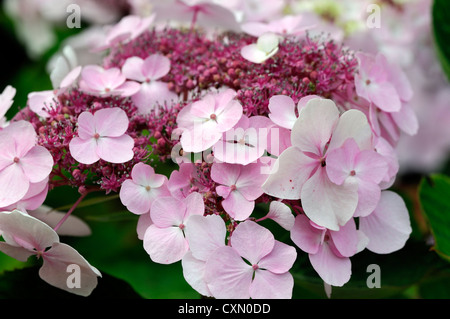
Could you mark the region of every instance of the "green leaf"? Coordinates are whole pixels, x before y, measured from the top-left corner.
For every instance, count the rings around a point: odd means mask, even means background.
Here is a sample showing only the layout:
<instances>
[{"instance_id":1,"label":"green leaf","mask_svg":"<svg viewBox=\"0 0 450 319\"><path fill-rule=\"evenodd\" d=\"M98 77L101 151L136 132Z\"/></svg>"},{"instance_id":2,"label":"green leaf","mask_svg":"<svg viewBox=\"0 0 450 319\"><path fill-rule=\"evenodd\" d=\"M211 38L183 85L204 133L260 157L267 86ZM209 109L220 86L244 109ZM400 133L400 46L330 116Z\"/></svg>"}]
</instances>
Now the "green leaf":
<instances>
[{"instance_id":1,"label":"green leaf","mask_svg":"<svg viewBox=\"0 0 450 319\"><path fill-rule=\"evenodd\" d=\"M433 31L437 55L441 63L444 72L450 80L450 43L448 40L450 37L450 1L446 0L434 0L432 11L432 19Z\"/></svg>"},{"instance_id":2,"label":"green leaf","mask_svg":"<svg viewBox=\"0 0 450 319\"><path fill-rule=\"evenodd\" d=\"M107 274L102 274L102 278L98 278L98 284L90 296L84 297L73 294L52 286L41 279L38 274L40 265L32 266L23 269L5 272L0 277L0 299L41 299L43 298L51 300L56 299L80 299L84 298L97 299L113 298L118 299L141 299L140 295L136 293L132 287L122 280L116 278Z\"/></svg>"},{"instance_id":3,"label":"green leaf","mask_svg":"<svg viewBox=\"0 0 450 319\"><path fill-rule=\"evenodd\" d=\"M442 257L448 261L450 261L450 183L450 177L440 174L435 174L428 178L424 178L421 183L419 189L419 195L424 214L429 224L434 241L433 249Z\"/></svg>"},{"instance_id":4,"label":"green leaf","mask_svg":"<svg viewBox=\"0 0 450 319\"><path fill-rule=\"evenodd\" d=\"M352 275L350 281L342 287L332 287L331 299L342 299L346 298L357 299L400 298L405 298L405 292L409 289L419 284L433 273L437 268L442 266L443 261L433 253L430 252L428 247L421 242L413 241L409 241L404 248L394 253L382 255L365 250L351 258L352 266ZM294 297L299 298L326 298L323 282L310 264L306 254L299 252L299 258L292 270L295 284L294 291ZM367 267L373 264L378 265L380 270L380 288L369 288L366 281L373 272Z\"/></svg>"}]
</instances>

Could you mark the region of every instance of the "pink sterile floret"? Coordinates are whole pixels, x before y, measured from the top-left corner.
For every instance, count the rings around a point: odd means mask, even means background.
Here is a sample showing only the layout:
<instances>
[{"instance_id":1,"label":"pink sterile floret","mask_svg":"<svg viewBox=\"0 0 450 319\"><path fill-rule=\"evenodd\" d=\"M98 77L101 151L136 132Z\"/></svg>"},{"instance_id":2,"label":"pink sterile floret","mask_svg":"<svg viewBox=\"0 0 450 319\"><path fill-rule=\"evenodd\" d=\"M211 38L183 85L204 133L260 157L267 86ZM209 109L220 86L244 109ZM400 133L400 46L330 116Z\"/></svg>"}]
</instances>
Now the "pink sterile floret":
<instances>
[{"instance_id":1,"label":"pink sterile floret","mask_svg":"<svg viewBox=\"0 0 450 319\"><path fill-rule=\"evenodd\" d=\"M43 222L27 214L17 210L10 212L0 212L0 231L5 241L0 243L0 251L18 260L25 262L32 255L43 259L43 264L39 271L39 276L49 284L61 289L83 296L89 296L97 285L97 278L101 277L101 273L87 262L75 249L68 245L60 242L58 234L49 226ZM80 287L76 289L72 288L67 284L68 274L67 270L70 265L77 265L81 272Z\"/></svg>"},{"instance_id":2,"label":"pink sterile floret","mask_svg":"<svg viewBox=\"0 0 450 319\"><path fill-rule=\"evenodd\" d=\"M18 121L12 123L0 132L0 207L5 207L17 202L24 197L27 193L31 184L40 182L47 178L52 170L54 162L50 152L42 146L36 145L37 135L31 123L24 121Z\"/></svg>"},{"instance_id":3,"label":"pink sterile floret","mask_svg":"<svg viewBox=\"0 0 450 319\"><path fill-rule=\"evenodd\" d=\"M159 80L169 73L170 67L170 60L166 57L160 54L153 54L146 58L145 60L135 56L127 59L122 67L122 73L127 78L141 83L139 91L132 96L132 100L138 108L139 113L146 114L155 108L156 104L164 105L166 102L170 105L172 101L177 99L177 94L169 90L167 83Z\"/></svg>"},{"instance_id":4,"label":"pink sterile floret","mask_svg":"<svg viewBox=\"0 0 450 319\"><path fill-rule=\"evenodd\" d=\"M154 168L149 165L142 163L138 163L133 168L131 174L132 179L128 179L123 182L119 193L121 202L125 205L130 212L140 215L150 212L151 205L155 199L159 197L170 196L170 193L167 187L168 178L165 175L155 174Z\"/></svg>"},{"instance_id":5,"label":"pink sterile floret","mask_svg":"<svg viewBox=\"0 0 450 319\"><path fill-rule=\"evenodd\" d=\"M152 260L157 263L168 264L181 260L189 248L188 242L185 238L184 234L189 217L195 215L203 215L205 210L202 196L198 193L192 193L182 200L172 197L159 197L152 204L150 212L150 216L153 223L149 226L145 232L143 242L144 247Z\"/></svg>"},{"instance_id":6,"label":"pink sterile floret","mask_svg":"<svg viewBox=\"0 0 450 319\"><path fill-rule=\"evenodd\" d=\"M129 121L125 111L117 107L101 109L92 114L88 111L82 112L78 118L78 137L74 137L69 144L70 153L74 159L83 164L91 164L96 162L101 159L113 163L123 163L132 159L134 154L133 150L134 140L128 135L124 133L128 130Z\"/></svg>"}]
</instances>

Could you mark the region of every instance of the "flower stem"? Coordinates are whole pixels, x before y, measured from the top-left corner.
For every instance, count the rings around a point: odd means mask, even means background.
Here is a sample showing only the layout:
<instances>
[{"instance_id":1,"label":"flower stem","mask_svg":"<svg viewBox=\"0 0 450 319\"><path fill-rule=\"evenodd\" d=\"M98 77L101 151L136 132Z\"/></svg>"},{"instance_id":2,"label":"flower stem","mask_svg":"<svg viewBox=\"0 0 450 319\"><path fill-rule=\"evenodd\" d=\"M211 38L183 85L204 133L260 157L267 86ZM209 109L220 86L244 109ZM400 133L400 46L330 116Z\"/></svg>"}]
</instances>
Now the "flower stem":
<instances>
[{"instance_id":1,"label":"flower stem","mask_svg":"<svg viewBox=\"0 0 450 319\"><path fill-rule=\"evenodd\" d=\"M65 214L54 228L54 231L57 231L59 228L67 219L76 208L82 201L87 195L90 192L84 192L79 198L72 206L66 214Z\"/></svg>"}]
</instances>

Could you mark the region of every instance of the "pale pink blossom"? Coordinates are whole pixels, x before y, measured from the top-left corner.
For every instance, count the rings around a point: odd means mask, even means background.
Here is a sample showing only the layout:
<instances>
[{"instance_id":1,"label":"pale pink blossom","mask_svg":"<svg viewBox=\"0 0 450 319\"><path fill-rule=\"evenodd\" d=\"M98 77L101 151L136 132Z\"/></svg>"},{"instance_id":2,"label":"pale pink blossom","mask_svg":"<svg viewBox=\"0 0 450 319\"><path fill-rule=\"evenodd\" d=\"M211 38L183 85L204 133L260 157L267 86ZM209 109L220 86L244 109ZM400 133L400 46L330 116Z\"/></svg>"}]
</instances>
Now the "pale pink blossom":
<instances>
[{"instance_id":1,"label":"pale pink blossom","mask_svg":"<svg viewBox=\"0 0 450 319\"><path fill-rule=\"evenodd\" d=\"M128 179L123 182L119 194L122 204L126 206L129 211L135 214L141 215L149 212L152 204L156 198L161 197L170 196L170 193L167 187L168 180L166 175L156 174L152 166L142 163L137 163L133 168L131 174L131 179Z\"/></svg>"},{"instance_id":2,"label":"pale pink blossom","mask_svg":"<svg viewBox=\"0 0 450 319\"><path fill-rule=\"evenodd\" d=\"M351 264L350 257L363 250L367 242L367 238L356 229L356 225L353 219L350 220L337 231L332 231L318 225L309 220L304 214L300 214L295 219L295 223L291 231L291 239L299 248L308 253L309 259L313 267L326 284L333 286L342 286L350 280L351 274Z\"/></svg>"},{"instance_id":3,"label":"pale pink blossom","mask_svg":"<svg viewBox=\"0 0 450 319\"><path fill-rule=\"evenodd\" d=\"M13 99L16 93L16 89L8 84L0 95L0 130L8 125L8 122L5 116L8 111L12 105L13 103Z\"/></svg>"},{"instance_id":4,"label":"pale pink blossom","mask_svg":"<svg viewBox=\"0 0 450 319\"><path fill-rule=\"evenodd\" d=\"M98 283L97 277L101 277L101 273L87 262L75 249L68 245L60 242L58 234L49 226L41 221L27 214L15 210L11 212L0 212L0 230L3 236L4 242L0 242L0 250L6 254L20 261L26 262L30 256L35 255L38 259L42 257L43 263L39 271L39 277L51 285L77 295L85 296L89 296ZM80 287L76 287L72 288L68 286L67 281L69 273L67 272L68 266L73 264L77 265L81 271L80 274Z\"/></svg>"},{"instance_id":5,"label":"pale pink blossom","mask_svg":"<svg viewBox=\"0 0 450 319\"><path fill-rule=\"evenodd\" d=\"M230 241L231 245L218 248L210 255L205 264L205 281L210 292L216 299L244 299L248 298L257 299L282 299L291 298L294 283L293 278L289 271L297 256L295 248L276 240L270 231L252 221L246 221L239 224L233 232Z\"/></svg>"},{"instance_id":6,"label":"pale pink blossom","mask_svg":"<svg viewBox=\"0 0 450 319\"><path fill-rule=\"evenodd\" d=\"M172 196L179 199L183 199L188 196L191 192L195 190L203 192L205 187L197 181L196 177L198 173L196 166L192 163L181 163L178 170L173 170L169 178L167 186Z\"/></svg>"},{"instance_id":7,"label":"pale pink blossom","mask_svg":"<svg viewBox=\"0 0 450 319\"><path fill-rule=\"evenodd\" d=\"M128 128L129 122L127 115L123 110L117 107L101 109L92 114L89 110L81 113L78 118L78 137L74 137L69 144L70 153L73 158L79 162L85 164L93 164L101 159L113 163L123 163L132 159L134 155L133 149L134 145L134 140L126 132Z\"/></svg>"},{"instance_id":8,"label":"pale pink blossom","mask_svg":"<svg viewBox=\"0 0 450 319\"><path fill-rule=\"evenodd\" d=\"M347 139L342 147L334 149L328 153L327 158L326 167L327 173L331 181L337 185L341 185L345 182L351 180L357 183L358 187L358 205L354 214L355 217L366 216L373 212L377 205L381 195L381 189L380 184L385 178L388 173L388 164L384 157L375 151L370 149L361 151L356 143L353 139Z\"/></svg>"},{"instance_id":9,"label":"pale pink blossom","mask_svg":"<svg viewBox=\"0 0 450 319\"><path fill-rule=\"evenodd\" d=\"M388 254L403 248L412 231L408 210L402 198L397 194L391 191L383 191L378 205L370 215L359 218L359 228L369 239L367 249L378 254Z\"/></svg>"},{"instance_id":10,"label":"pale pink blossom","mask_svg":"<svg viewBox=\"0 0 450 319\"><path fill-rule=\"evenodd\" d=\"M13 122L0 132L0 207L6 207L19 201L26 195L32 183L38 183L48 178L52 170L54 161L49 151L45 148L36 144L37 140L37 135L31 123L24 121Z\"/></svg>"},{"instance_id":11,"label":"pale pink blossom","mask_svg":"<svg viewBox=\"0 0 450 319\"><path fill-rule=\"evenodd\" d=\"M289 35L294 35L298 36L304 33L308 29L314 27L314 24L306 23L302 15L287 15L278 19L267 22L256 21L252 21L244 23L241 26L242 31L253 36L258 37L266 33L273 33L279 36L283 37Z\"/></svg>"},{"instance_id":12,"label":"pale pink blossom","mask_svg":"<svg viewBox=\"0 0 450 319\"><path fill-rule=\"evenodd\" d=\"M267 219L271 219L280 225L280 226L289 231L291 230L293 226L295 221L295 217L292 212L289 206L279 201L272 201L269 206L269 211L267 215L262 218Z\"/></svg>"},{"instance_id":13,"label":"pale pink blossom","mask_svg":"<svg viewBox=\"0 0 450 319\"><path fill-rule=\"evenodd\" d=\"M111 96L116 95L124 97L131 96L138 92L140 88L139 82L131 81L127 81L125 76L122 74L120 69L115 67L109 69L105 69L98 65L85 65L81 72L81 77L79 83L80 90L90 94L101 96Z\"/></svg>"},{"instance_id":14,"label":"pale pink blossom","mask_svg":"<svg viewBox=\"0 0 450 319\"><path fill-rule=\"evenodd\" d=\"M188 250L189 246L184 234L185 229L190 216L197 215L203 215L205 209L202 195L198 193L192 193L183 200L172 197L161 197L156 199L153 203L150 212L152 223L145 232L143 242L144 248L149 255L152 261L163 264L169 264L181 260Z\"/></svg>"},{"instance_id":15,"label":"pale pink blossom","mask_svg":"<svg viewBox=\"0 0 450 319\"><path fill-rule=\"evenodd\" d=\"M116 24L111 27L107 32L105 38L104 43L97 46L96 51L104 50L113 46L119 43L126 43L136 38L149 29L155 18L155 14L145 17L141 17L137 15L129 15L124 17Z\"/></svg>"},{"instance_id":16,"label":"pale pink blossom","mask_svg":"<svg viewBox=\"0 0 450 319\"><path fill-rule=\"evenodd\" d=\"M259 36L256 42L245 46L241 48L241 56L245 59L251 62L260 64L264 62L273 56L278 52L279 38L276 34L269 32Z\"/></svg>"},{"instance_id":17,"label":"pale pink blossom","mask_svg":"<svg viewBox=\"0 0 450 319\"><path fill-rule=\"evenodd\" d=\"M183 108L180 112L177 118L178 127L183 130L180 140L183 150L187 152L201 152L211 147L220 140L223 134L234 126L239 120L243 113L242 105L235 99L236 93L233 89L228 89L224 91L216 93L210 93L206 95L200 100L193 103Z\"/></svg>"},{"instance_id":18,"label":"pale pink blossom","mask_svg":"<svg viewBox=\"0 0 450 319\"><path fill-rule=\"evenodd\" d=\"M39 182L35 183L30 183L27 193L17 202L10 205L6 207L0 208L0 211L11 211L15 209L22 211L34 210L39 208L44 202L47 196L49 188L49 179L48 177L43 180Z\"/></svg>"},{"instance_id":19,"label":"pale pink blossom","mask_svg":"<svg viewBox=\"0 0 450 319\"><path fill-rule=\"evenodd\" d=\"M32 92L28 94L28 105L31 111L43 118L49 118L49 111L56 108L56 107L59 102L58 95L67 91L68 89L77 84L78 79L81 73L82 67L80 66L75 66L70 70L66 69L59 71L55 68L54 70L61 74L55 75L54 76L59 78L53 80L54 84L54 89L36 92Z\"/></svg>"},{"instance_id":20,"label":"pale pink blossom","mask_svg":"<svg viewBox=\"0 0 450 319\"><path fill-rule=\"evenodd\" d=\"M254 116L248 117L243 115L237 124L230 130L224 133L221 139L213 145L212 149L215 159L222 162L230 163L234 163L246 165L255 162L264 155L267 148L268 129L272 123L266 116Z\"/></svg>"},{"instance_id":21,"label":"pale pink blossom","mask_svg":"<svg viewBox=\"0 0 450 319\"><path fill-rule=\"evenodd\" d=\"M380 53L375 56L360 52L356 54L359 64L359 71L355 78L355 85L357 94L361 97L374 104L383 111L388 112L398 112L401 108L401 100L396 88L396 87L389 77L389 72L386 68L385 57Z\"/></svg>"},{"instance_id":22,"label":"pale pink blossom","mask_svg":"<svg viewBox=\"0 0 450 319\"><path fill-rule=\"evenodd\" d=\"M235 14L221 1L214 3L210 0L167 0L163 1L158 1L154 5L153 10L156 14L156 19L163 22L172 21L178 24L190 25L191 28L198 26L210 30L215 30L218 28L233 31L239 31L239 26Z\"/></svg>"},{"instance_id":23,"label":"pale pink blossom","mask_svg":"<svg viewBox=\"0 0 450 319\"><path fill-rule=\"evenodd\" d=\"M268 116L274 124L287 129L292 130L295 122L298 118L298 115L300 111L306 104L309 100L320 97L316 95L309 95L302 98L299 101L296 106L291 97L284 95L273 95L269 100L268 107L270 112Z\"/></svg>"},{"instance_id":24,"label":"pale pink blossom","mask_svg":"<svg viewBox=\"0 0 450 319\"><path fill-rule=\"evenodd\" d=\"M208 216L193 215L188 220L185 233L189 246L189 250L184 256L182 260L183 274L187 282L198 292L204 296L213 296L209 290L204 278L206 261L218 248L225 247L225 241L227 232L225 223L221 216L217 215L206 215Z\"/></svg>"},{"instance_id":25,"label":"pale pink blossom","mask_svg":"<svg viewBox=\"0 0 450 319\"><path fill-rule=\"evenodd\" d=\"M305 214L318 225L334 230L338 230L342 226L354 215L358 202L357 184L350 180L338 185L334 183L329 179L326 169L327 154L333 149L341 147L348 138L353 138L358 146L362 150L372 149L372 132L366 116L358 110L349 110L341 114L332 100L317 98L311 100L301 109L299 117L295 123L291 133L292 146L285 150L278 158L273 166L272 171L262 187L267 194L283 199L301 199Z\"/></svg>"},{"instance_id":26,"label":"pale pink blossom","mask_svg":"<svg viewBox=\"0 0 450 319\"><path fill-rule=\"evenodd\" d=\"M266 179L266 175L261 173L264 166L259 162L246 165L223 163L214 162L212 166L211 171L211 177L218 185L216 188L217 194L223 198L222 205L225 211L235 220L246 220L251 214L255 206L255 200L261 196L264 192L261 186Z\"/></svg>"},{"instance_id":27,"label":"pale pink blossom","mask_svg":"<svg viewBox=\"0 0 450 319\"><path fill-rule=\"evenodd\" d=\"M141 83L139 91L132 96L132 100L138 108L139 113L146 114L153 110L157 104L162 105L177 100L177 94L169 90L167 83L161 81L159 80L169 73L170 69L170 60L166 57L160 54L152 54L144 60L138 57L134 56L127 59L122 67L122 74L128 79L136 81Z\"/></svg>"}]
</instances>

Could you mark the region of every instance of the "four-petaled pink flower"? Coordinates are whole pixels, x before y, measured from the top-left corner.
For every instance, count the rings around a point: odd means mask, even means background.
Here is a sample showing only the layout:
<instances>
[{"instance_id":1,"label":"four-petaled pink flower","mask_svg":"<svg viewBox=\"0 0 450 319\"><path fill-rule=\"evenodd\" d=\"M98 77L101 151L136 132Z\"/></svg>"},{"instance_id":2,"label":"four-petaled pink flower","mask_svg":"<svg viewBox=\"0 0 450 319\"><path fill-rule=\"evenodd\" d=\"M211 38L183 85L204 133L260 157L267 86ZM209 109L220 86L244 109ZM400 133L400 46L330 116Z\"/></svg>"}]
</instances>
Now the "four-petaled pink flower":
<instances>
[{"instance_id":1,"label":"four-petaled pink flower","mask_svg":"<svg viewBox=\"0 0 450 319\"><path fill-rule=\"evenodd\" d=\"M332 231L318 225L311 221L303 214L296 216L294 227L291 230L291 239L302 250L309 254L309 259L313 267L324 281L326 283L333 286L342 286L350 280L351 272L351 262L349 258L365 248L368 239L356 229L356 225L353 219L349 221L337 231Z\"/></svg>"},{"instance_id":2,"label":"four-petaled pink flower","mask_svg":"<svg viewBox=\"0 0 450 319\"><path fill-rule=\"evenodd\" d=\"M184 234L187 222L190 216L197 215L203 215L205 211L203 197L200 193L192 193L182 200L172 197L160 197L155 200L151 206L150 215L152 223L145 232L143 242L144 248L149 255L152 261L163 264L169 264L181 260L189 248L189 246Z\"/></svg>"},{"instance_id":3,"label":"four-petaled pink flower","mask_svg":"<svg viewBox=\"0 0 450 319\"><path fill-rule=\"evenodd\" d=\"M138 92L140 88L139 82L131 81L127 81L125 76L121 72L120 68L115 68L105 69L97 65L86 65L81 72L81 78L79 82L80 90L94 95L103 96L109 96L116 95L124 97L131 96Z\"/></svg>"},{"instance_id":4,"label":"four-petaled pink flower","mask_svg":"<svg viewBox=\"0 0 450 319\"><path fill-rule=\"evenodd\" d=\"M268 129L272 122L267 117L261 116L256 116L248 117L243 115L237 124L230 130L224 133L222 138L217 143L213 145L212 149L215 159L222 162L230 163L234 163L246 165L256 161L263 156L267 148Z\"/></svg>"},{"instance_id":5,"label":"four-petaled pink flower","mask_svg":"<svg viewBox=\"0 0 450 319\"><path fill-rule=\"evenodd\" d=\"M201 152L209 148L219 141L223 133L232 128L239 120L244 112L242 106L235 98L237 93L231 89L226 89L225 91L214 93L210 93L206 95L200 100L193 103L183 108L178 114L177 121L179 127L183 132L180 140L183 150L187 152Z\"/></svg>"},{"instance_id":6,"label":"four-petaled pink flower","mask_svg":"<svg viewBox=\"0 0 450 319\"><path fill-rule=\"evenodd\" d=\"M48 150L42 146L36 145L37 139L37 135L31 123L24 121L13 122L0 132L0 207L5 207L17 202L23 198L27 193L31 184L40 182L46 179L51 172L54 164L53 158Z\"/></svg>"},{"instance_id":7,"label":"four-petaled pink flower","mask_svg":"<svg viewBox=\"0 0 450 319\"><path fill-rule=\"evenodd\" d=\"M74 137L69 144L70 153L74 159L83 164L92 164L101 159L113 163L123 163L132 159L134 155L133 149L134 145L134 140L129 135L125 134L128 128L129 122L127 115L123 110L117 107L97 110L94 115L93 113L86 111L80 114L78 118L78 137Z\"/></svg>"},{"instance_id":8,"label":"four-petaled pink flower","mask_svg":"<svg viewBox=\"0 0 450 319\"><path fill-rule=\"evenodd\" d=\"M259 162L246 165L223 163L216 162L212 164L211 173L212 180L219 184L216 188L217 194L223 198L222 205L225 211L235 220L244 220L250 216L255 206L255 200L261 196L264 192L261 187L267 176L261 172L265 167Z\"/></svg>"},{"instance_id":9,"label":"four-petaled pink flower","mask_svg":"<svg viewBox=\"0 0 450 319\"><path fill-rule=\"evenodd\" d=\"M278 298L283 299L292 297L293 278L289 271L297 256L295 248L276 240L271 232L253 221L244 221L237 226L231 236L230 245L218 248L212 253L206 261L204 275L205 281L210 292L216 299L246 299L251 298L256 299L269 298L273 299Z\"/></svg>"},{"instance_id":10,"label":"four-petaled pink flower","mask_svg":"<svg viewBox=\"0 0 450 319\"><path fill-rule=\"evenodd\" d=\"M170 193L167 187L168 180L166 176L160 174L156 174L152 166L142 163L138 163L133 168L131 174L132 179L128 179L123 182L119 193L121 202L126 206L129 211L135 214L141 215L149 212L152 204L155 199L161 197L170 196Z\"/></svg>"},{"instance_id":11,"label":"four-petaled pink flower","mask_svg":"<svg viewBox=\"0 0 450 319\"><path fill-rule=\"evenodd\" d=\"M155 108L156 104L163 105L177 99L177 94L169 90L168 84L159 80L169 73L170 67L170 60L166 57L160 54L152 54L144 60L138 57L134 56L127 59L122 67L122 74L128 79L141 82L140 89L137 93L132 96L132 100L141 114L146 114Z\"/></svg>"},{"instance_id":12,"label":"four-petaled pink flower","mask_svg":"<svg viewBox=\"0 0 450 319\"><path fill-rule=\"evenodd\" d=\"M5 241L0 243L0 251L20 261L26 262L30 256L35 255L38 259L42 257L43 263L39 271L39 277L51 285L72 293L83 296L89 296L96 286L98 282L97 278L101 277L101 273L94 267L92 266L72 247L60 242L58 234L49 226L43 222L27 214L17 210L10 212L0 212L0 231ZM71 287L67 284L68 274L67 270L70 265L77 265L80 272L80 286Z\"/></svg>"},{"instance_id":13,"label":"four-petaled pink flower","mask_svg":"<svg viewBox=\"0 0 450 319\"><path fill-rule=\"evenodd\" d=\"M326 165L327 173L331 181L337 185L341 185L347 181L355 181L358 185L358 205L354 215L355 217L366 216L372 212L376 207L380 198L381 192L380 184L383 180L388 181L388 164L384 157L375 151L370 149L361 151L356 142L352 139L348 139L341 147L328 152Z\"/></svg>"},{"instance_id":14,"label":"four-petaled pink flower","mask_svg":"<svg viewBox=\"0 0 450 319\"><path fill-rule=\"evenodd\" d=\"M327 155L331 150L341 147L348 138L353 138L361 150L373 149L372 140L372 131L367 119L363 113L357 110L349 110L341 114L332 100L317 98L311 100L301 109L300 114L293 127L291 134L291 140L292 146L281 153L272 168L272 172L262 187L267 194L283 199L301 199L303 208L307 216L317 224L328 229L337 230L353 216L358 203L357 184L348 179L340 185L333 183L329 178L326 168Z\"/></svg>"}]
</instances>

